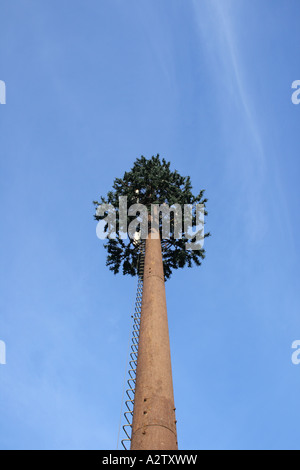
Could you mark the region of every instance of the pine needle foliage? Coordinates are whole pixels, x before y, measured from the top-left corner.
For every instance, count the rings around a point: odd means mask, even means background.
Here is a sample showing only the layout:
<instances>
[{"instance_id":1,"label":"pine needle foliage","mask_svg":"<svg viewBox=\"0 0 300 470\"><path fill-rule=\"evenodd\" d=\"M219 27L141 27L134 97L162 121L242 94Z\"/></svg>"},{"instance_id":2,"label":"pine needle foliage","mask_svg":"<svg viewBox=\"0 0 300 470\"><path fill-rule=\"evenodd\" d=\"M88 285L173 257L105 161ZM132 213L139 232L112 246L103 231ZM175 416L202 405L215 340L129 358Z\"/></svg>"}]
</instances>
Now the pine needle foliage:
<instances>
[{"instance_id":1,"label":"pine needle foliage","mask_svg":"<svg viewBox=\"0 0 300 470\"><path fill-rule=\"evenodd\" d=\"M152 204L166 204L170 207L176 203L183 207L186 203L190 205L203 204L206 209L207 200L204 196L204 189L194 196L192 190L191 179L180 175L176 170L172 171L170 162L157 155L147 160L143 155L135 161L132 169L124 174L123 178L116 178L111 191L109 191L106 197L101 197L100 202L94 201L96 208L101 204L110 204L116 208L118 221L119 196L127 196L128 206L138 203L145 205L150 215ZM174 220L171 216L170 231L170 236L167 240L162 239L162 248L165 279L169 279L173 271L179 268L199 266L205 257L205 252L204 248L197 250L186 250L186 244L189 240L184 232L184 224L182 224L182 238L174 239ZM121 271L124 275L136 276L139 251L138 247L129 237L126 241L120 238L119 225L117 223L116 238L109 238L104 246L107 251L107 260L106 264L115 275ZM97 221L104 219L96 213L94 217ZM160 220L160 230L162 236L162 220ZM128 217L128 225L134 217ZM209 237L210 233L205 233L204 238ZM194 212L193 214L193 224L196 220ZM205 215L208 215L205 208Z\"/></svg>"}]
</instances>

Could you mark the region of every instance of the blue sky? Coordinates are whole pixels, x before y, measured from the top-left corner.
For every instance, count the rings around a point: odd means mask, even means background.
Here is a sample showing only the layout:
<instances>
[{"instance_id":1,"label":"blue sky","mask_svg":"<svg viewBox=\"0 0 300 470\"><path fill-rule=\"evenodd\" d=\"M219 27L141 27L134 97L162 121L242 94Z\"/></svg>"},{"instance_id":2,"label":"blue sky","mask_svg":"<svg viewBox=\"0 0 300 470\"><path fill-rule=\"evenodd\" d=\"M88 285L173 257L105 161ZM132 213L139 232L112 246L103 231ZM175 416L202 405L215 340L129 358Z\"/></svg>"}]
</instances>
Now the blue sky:
<instances>
[{"instance_id":1,"label":"blue sky","mask_svg":"<svg viewBox=\"0 0 300 470\"><path fill-rule=\"evenodd\" d=\"M176 272L167 285L167 292L179 445L183 449L299 449L299 403L300 367L291 364L292 342L300 339L299 249L296 241L299 230L299 139L300 107L291 103L291 84L300 78L300 5L298 0L81 0L23 1L1 0L0 12L0 79L6 82L8 104L0 106L0 196L1 200L0 339L7 344L7 365L0 365L0 449L116 449L128 340L136 283L133 278L114 277L105 266L106 253L96 235L92 201L109 190L115 177L121 176L141 154L149 157L160 152L182 175L191 175L195 192L205 187L208 201L207 229L214 235L206 241L207 257L201 268Z\"/></svg>"}]
</instances>

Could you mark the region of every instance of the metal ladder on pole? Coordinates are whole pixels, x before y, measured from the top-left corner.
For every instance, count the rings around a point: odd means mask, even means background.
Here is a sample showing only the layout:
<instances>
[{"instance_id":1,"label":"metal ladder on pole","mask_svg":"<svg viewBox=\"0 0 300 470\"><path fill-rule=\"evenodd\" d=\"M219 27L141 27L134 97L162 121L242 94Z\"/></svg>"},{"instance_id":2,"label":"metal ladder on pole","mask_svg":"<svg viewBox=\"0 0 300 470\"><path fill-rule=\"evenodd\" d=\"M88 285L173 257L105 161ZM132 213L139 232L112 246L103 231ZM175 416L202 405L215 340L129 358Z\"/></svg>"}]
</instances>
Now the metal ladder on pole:
<instances>
[{"instance_id":1,"label":"metal ladder on pole","mask_svg":"<svg viewBox=\"0 0 300 470\"><path fill-rule=\"evenodd\" d=\"M145 257L145 242L144 240L139 243L139 251L140 249L138 264L138 279L137 290L134 313L132 316L133 320L133 324L129 360L129 365L126 395L125 407L126 411L124 413L125 424L123 426L123 430L125 437L121 441L124 450L129 450L131 439L132 424L134 404L134 400L136 381L136 375L138 352L140 325L142 302L144 269Z\"/></svg>"}]
</instances>

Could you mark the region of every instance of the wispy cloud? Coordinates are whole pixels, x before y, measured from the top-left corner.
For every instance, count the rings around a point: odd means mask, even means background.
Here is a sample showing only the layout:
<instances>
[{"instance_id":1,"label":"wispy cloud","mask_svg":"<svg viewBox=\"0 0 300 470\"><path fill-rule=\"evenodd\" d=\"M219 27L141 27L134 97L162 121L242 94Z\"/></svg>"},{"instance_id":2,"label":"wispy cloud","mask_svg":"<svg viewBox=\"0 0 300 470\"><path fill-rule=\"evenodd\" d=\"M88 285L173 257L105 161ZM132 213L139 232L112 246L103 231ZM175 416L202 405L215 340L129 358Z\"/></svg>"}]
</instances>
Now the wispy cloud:
<instances>
[{"instance_id":1,"label":"wispy cloud","mask_svg":"<svg viewBox=\"0 0 300 470\"><path fill-rule=\"evenodd\" d=\"M225 55L229 60L230 67L236 83L236 91L242 105L249 128L257 148L259 151L259 155L262 161L264 160L264 152L260 133L252 110L251 101L249 94L246 90L249 89L246 82L243 72L243 62L240 57L239 51L237 49L237 40L234 31L233 21L228 12L228 8L224 7L224 2L216 1L212 1L211 3L217 15L219 24L220 24L223 37L226 41L222 41L222 50L225 54Z\"/></svg>"},{"instance_id":2,"label":"wispy cloud","mask_svg":"<svg viewBox=\"0 0 300 470\"><path fill-rule=\"evenodd\" d=\"M264 120L262 130L260 114L262 110L259 96L254 84L249 77L249 70L257 64L250 62L248 46L245 41L245 37L254 42L255 38L253 29L244 22L247 17L246 4L235 0L192 0L196 17L202 49L205 49L207 63L218 83L212 84L216 89L221 82L221 91L217 94L218 108L224 130L223 136L232 150L226 161L227 169L227 179L226 184L236 185L235 189L239 191L238 198L241 202L240 206L235 208L244 216L248 241L252 243L259 241L271 230L274 223L271 219L276 218L278 213L282 214L282 224L285 228L282 234L296 252L296 243L293 231L292 216L289 210L286 192L279 168L280 155L275 155L272 146L272 156L268 152L269 144L265 132L269 124ZM241 24L246 29L247 35L241 35ZM276 207L273 197L270 201L270 194L277 194ZM260 56L259 48L261 44L257 43L257 56ZM269 130L269 134L274 132L274 127ZM261 74L265 73L262 68Z\"/></svg>"},{"instance_id":3,"label":"wispy cloud","mask_svg":"<svg viewBox=\"0 0 300 470\"><path fill-rule=\"evenodd\" d=\"M262 138L255 112L255 102L247 78L245 63L245 58L240 48L236 30L236 23L239 10L237 4L230 1L216 0L203 1L193 0L194 8L200 33L200 41L205 44L207 55L208 65L213 71L214 75L222 85L222 94L217 96L220 101L219 107L227 133L229 128L232 136L232 142L238 141L238 135L242 136L235 150L227 161L228 173L235 181L239 181L239 185L243 193L243 211L248 221L247 234L253 239L263 232L263 228L266 223L266 218L262 206L261 192L265 179L266 157ZM228 109L235 110L229 121Z\"/></svg>"}]
</instances>

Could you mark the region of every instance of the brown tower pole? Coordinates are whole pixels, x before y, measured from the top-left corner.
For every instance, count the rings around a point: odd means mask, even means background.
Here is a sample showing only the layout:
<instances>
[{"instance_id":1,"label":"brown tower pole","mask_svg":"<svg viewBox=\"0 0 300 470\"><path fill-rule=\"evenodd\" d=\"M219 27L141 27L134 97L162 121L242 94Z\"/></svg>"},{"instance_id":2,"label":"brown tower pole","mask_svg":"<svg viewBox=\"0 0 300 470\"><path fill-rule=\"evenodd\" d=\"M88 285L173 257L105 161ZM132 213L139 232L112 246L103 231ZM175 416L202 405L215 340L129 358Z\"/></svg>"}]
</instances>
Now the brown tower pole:
<instances>
[{"instance_id":1,"label":"brown tower pole","mask_svg":"<svg viewBox=\"0 0 300 470\"><path fill-rule=\"evenodd\" d=\"M146 241L145 258L144 282L137 366L136 387L134 401L134 408L131 443L131 450L178 450L173 388L168 325L165 286L162 257L161 242L153 228Z\"/></svg>"}]
</instances>

